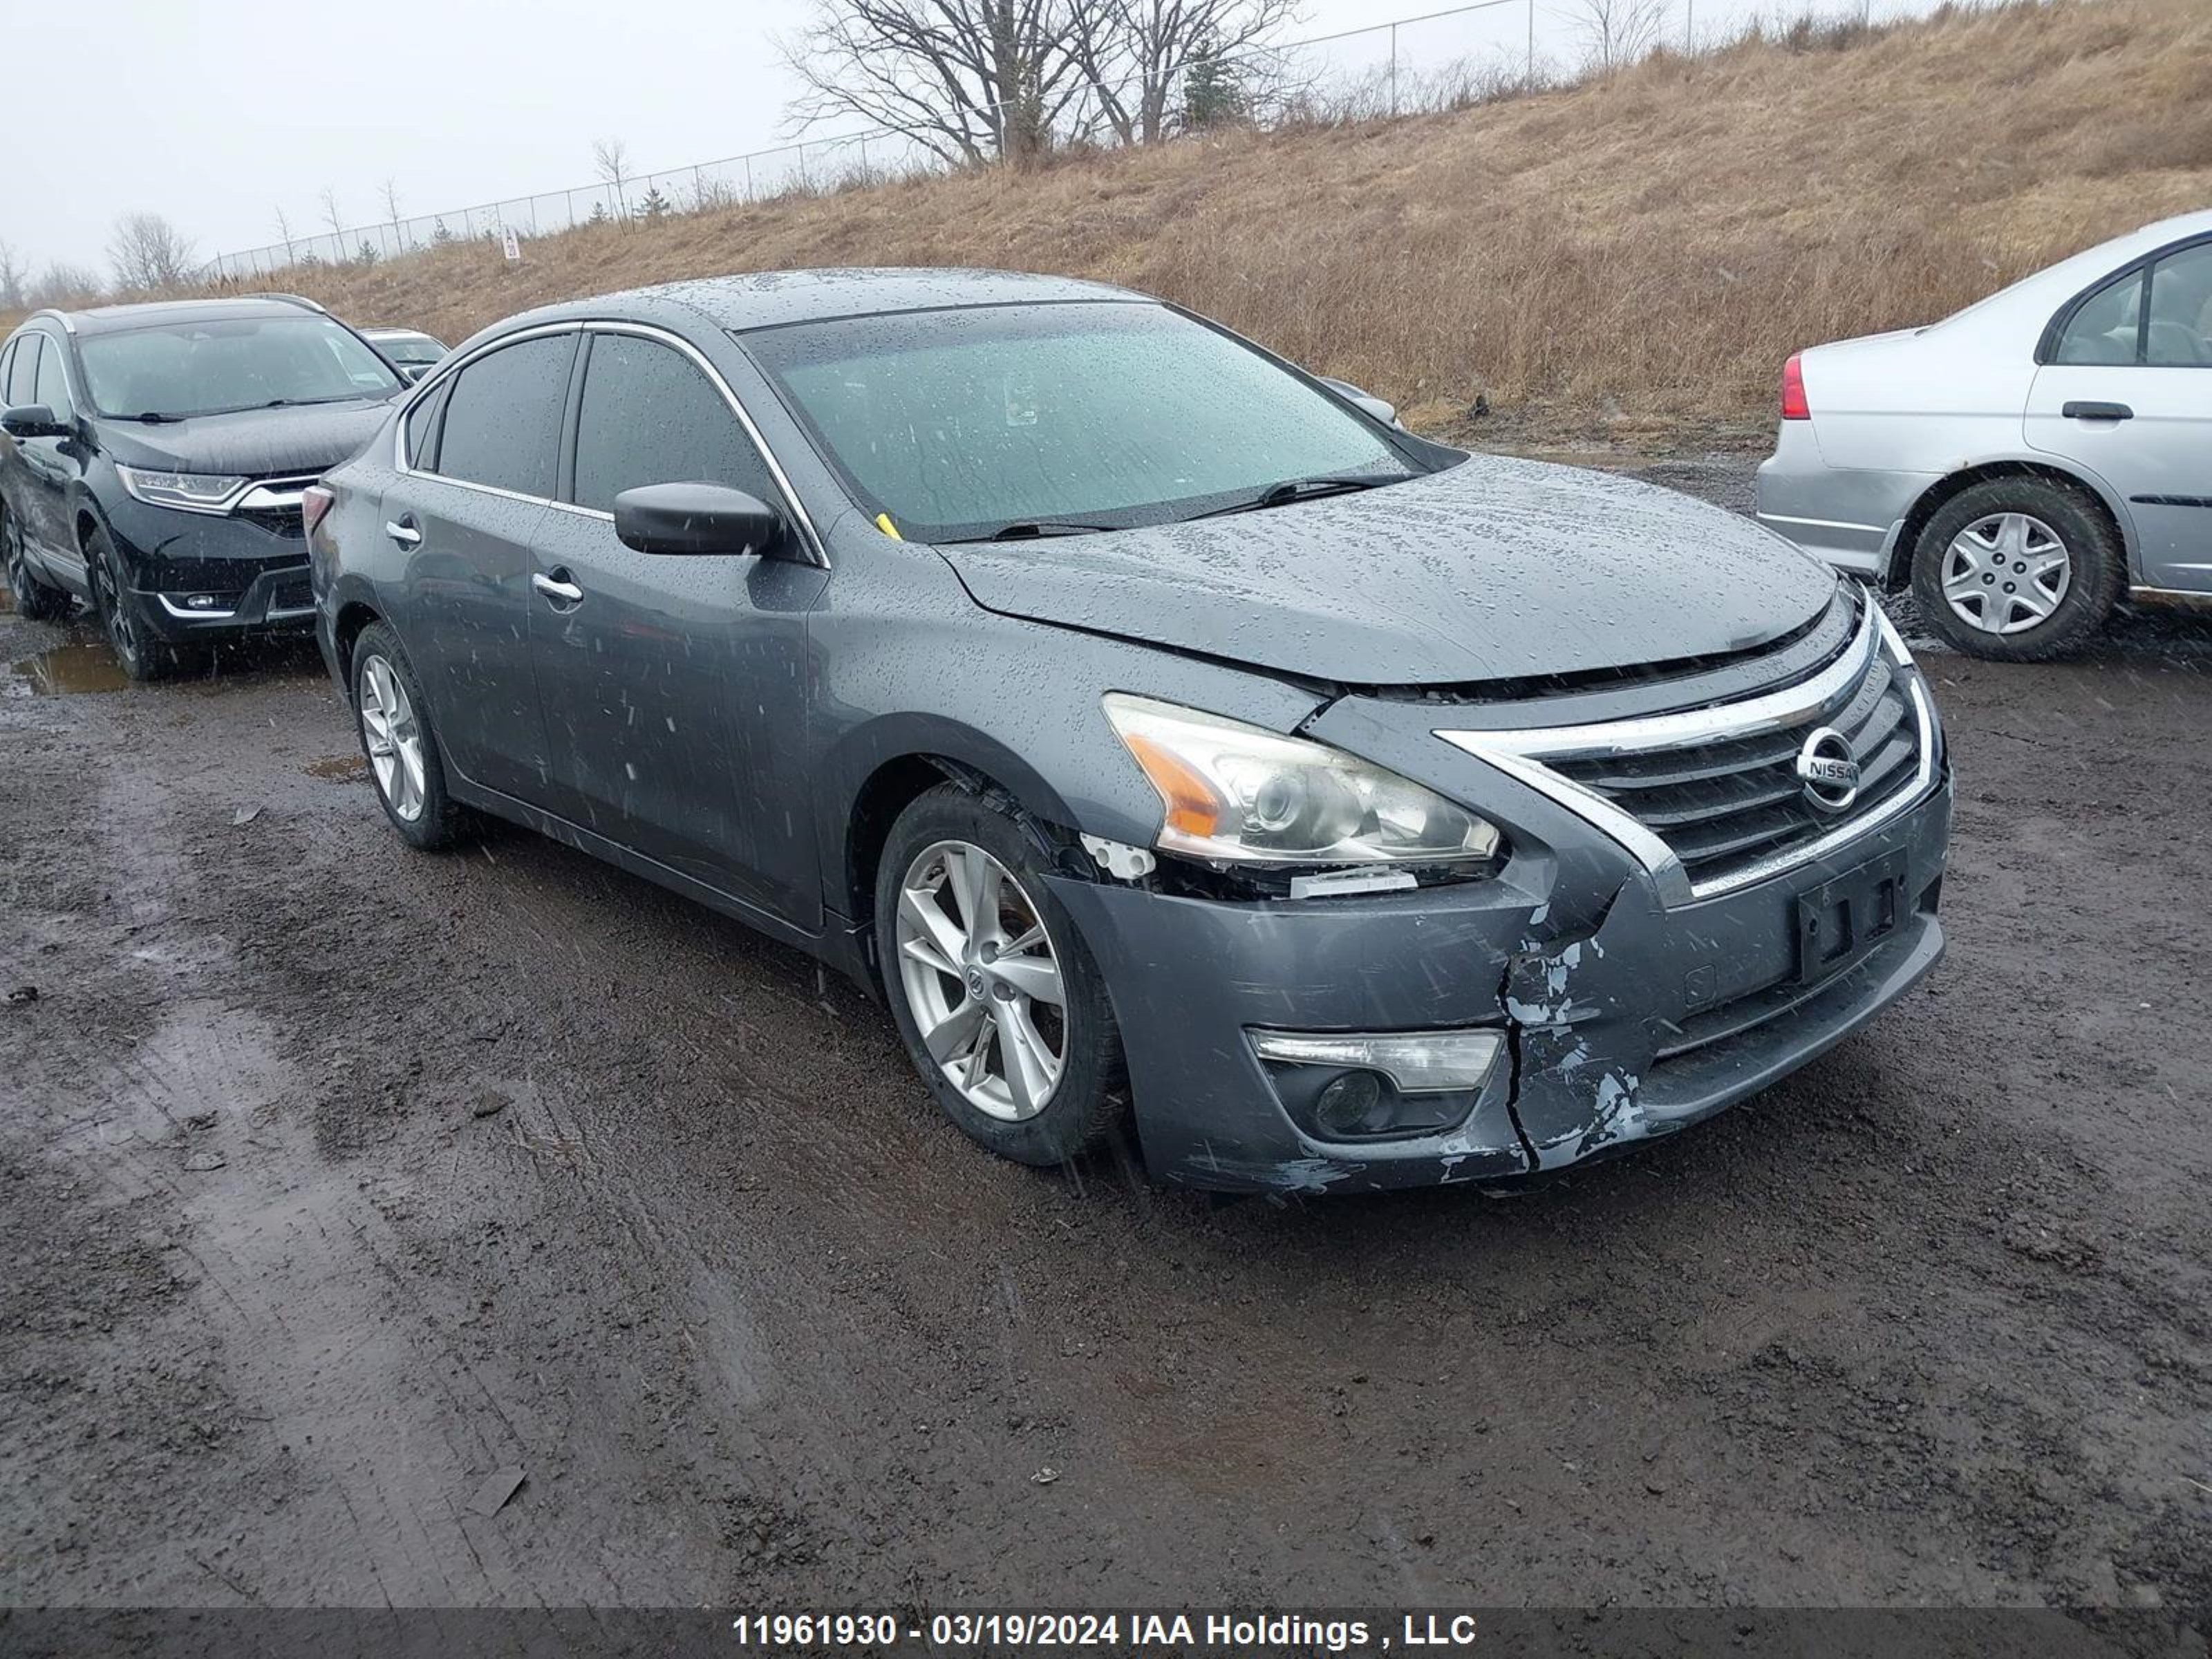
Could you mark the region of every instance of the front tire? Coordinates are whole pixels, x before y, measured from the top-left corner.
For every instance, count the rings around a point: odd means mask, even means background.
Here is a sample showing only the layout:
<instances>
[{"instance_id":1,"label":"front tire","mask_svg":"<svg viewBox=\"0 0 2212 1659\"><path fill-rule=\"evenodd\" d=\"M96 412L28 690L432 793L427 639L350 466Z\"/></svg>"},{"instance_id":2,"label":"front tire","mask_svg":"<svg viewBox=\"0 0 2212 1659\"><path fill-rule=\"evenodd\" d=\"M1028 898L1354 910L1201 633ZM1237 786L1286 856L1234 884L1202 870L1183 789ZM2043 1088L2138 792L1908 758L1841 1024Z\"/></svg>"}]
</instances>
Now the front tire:
<instances>
[{"instance_id":1,"label":"front tire","mask_svg":"<svg viewBox=\"0 0 2212 1659\"><path fill-rule=\"evenodd\" d=\"M126 676L134 682L150 683L198 671L204 662L200 653L171 646L152 636L131 608L127 576L119 556L105 530L94 529L85 544L88 580L96 614L110 645Z\"/></svg>"},{"instance_id":2,"label":"front tire","mask_svg":"<svg viewBox=\"0 0 2212 1659\"><path fill-rule=\"evenodd\" d=\"M358 733L380 801L391 824L404 841L420 850L438 850L461 840L467 826L466 811L450 798L443 776L441 761L421 686L392 629L380 622L364 628L353 646L349 673Z\"/></svg>"},{"instance_id":3,"label":"front tire","mask_svg":"<svg viewBox=\"0 0 2212 1659\"><path fill-rule=\"evenodd\" d=\"M2008 477L1988 480L1966 489L1937 510L1920 532L1913 550L1911 587L1920 616L1928 626L1963 653L1996 661L2044 660L2075 653L2103 626L2125 585L2125 556L2119 537L2099 504L2078 488L2038 477Z\"/></svg>"},{"instance_id":4,"label":"front tire","mask_svg":"<svg viewBox=\"0 0 2212 1659\"><path fill-rule=\"evenodd\" d=\"M67 592L46 584L29 568L27 550L20 525L3 502L0 501L0 563L4 563L5 575L16 614L28 621L57 621L67 618L74 606Z\"/></svg>"},{"instance_id":5,"label":"front tire","mask_svg":"<svg viewBox=\"0 0 2212 1659\"><path fill-rule=\"evenodd\" d=\"M1046 861L1008 810L950 782L919 796L896 821L877 875L876 934L886 994L909 1057L942 1110L980 1146L1017 1162L1045 1168L1069 1161L1107 1139L1124 1115L1126 1070L1117 1025L1103 978L1072 921L1045 884Z\"/></svg>"}]
</instances>

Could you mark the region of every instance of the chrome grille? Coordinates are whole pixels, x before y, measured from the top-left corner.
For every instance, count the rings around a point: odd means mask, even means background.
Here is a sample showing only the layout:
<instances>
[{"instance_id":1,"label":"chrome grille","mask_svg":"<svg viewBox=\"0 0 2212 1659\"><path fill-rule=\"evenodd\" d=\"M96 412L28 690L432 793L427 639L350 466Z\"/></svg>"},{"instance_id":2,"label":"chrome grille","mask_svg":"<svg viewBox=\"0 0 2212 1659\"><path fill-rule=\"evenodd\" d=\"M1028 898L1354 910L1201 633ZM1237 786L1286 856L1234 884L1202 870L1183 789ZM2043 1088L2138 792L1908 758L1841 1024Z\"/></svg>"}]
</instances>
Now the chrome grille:
<instances>
[{"instance_id":1,"label":"chrome grille","mask_svg":"<svg viewBox=\"0 0 2212 1659\"><path fill-rule=\"evenodd\" d=\"M1803 720L1771 732L1659 750L1554 760L1553 769L1632 816L1668 845L1696 886L1724 878L1747 862L1786 854L1880 806L1917 779L1919 742L1917 722L1900 677L1878 653L1856 683ZM1825 811L1812 803L1794 769L1798 753L1809 732L1825 725L1843 734L1860 769L1859 793L1841 813Z\"/></svg>"},{"instance_id":2,"label":"chrome grille","mask_svg":"<svg viewBox=\"0 0 2212 1659\"><path fill-rule=\"evenodd\" d=\"M1741 701L1624 720L1556 726L1437 731L1436 734L1556 799L1620 841L1644 864L1669 905L1713 896L1836 852L1903 811L1936 781L1935 716L1902 647L1870 598L1863 599L1850 641L1808 678ZM1825 726L1842 733L1862 771L1858 792L1845 811L1826 811L1809 799L1796 773L1796 757L1812 732Z\"/></svg>"}]
</instances>

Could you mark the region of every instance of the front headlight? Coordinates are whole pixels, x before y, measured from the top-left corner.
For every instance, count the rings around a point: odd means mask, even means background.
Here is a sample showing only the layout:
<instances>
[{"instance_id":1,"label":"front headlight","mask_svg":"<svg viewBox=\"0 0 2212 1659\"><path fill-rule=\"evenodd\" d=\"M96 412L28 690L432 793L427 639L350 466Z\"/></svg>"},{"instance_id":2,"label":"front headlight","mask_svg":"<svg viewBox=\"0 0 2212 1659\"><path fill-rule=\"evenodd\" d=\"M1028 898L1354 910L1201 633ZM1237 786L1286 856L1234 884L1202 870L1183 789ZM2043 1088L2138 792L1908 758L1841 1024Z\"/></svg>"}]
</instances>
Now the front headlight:
<instances>
[{"instance_id":1,"label":"front headlight","mask_svg":"<svg viewBox=\"0 0 2212 1659\"><path fill-rule=\"evenodd\" d=\"M118 465L116 470L130 495L147 504L204 513L222 513L250 481L246 477L150 471Z\"/></svg>"},{"instance_id":2,"label":"front headlight","mask_svg":"<svg viewBox=\"0 0 2212 1659\"><path fill-rule=\"evenodd\" d=\"M1331 866L1384 863L1430 864L1486 860L1498 850L1496 828L1419 785L1339 750L1198 711L1123 693L1103 697L1104 713L1161 799L1165 814L1157 848L1203 860L1267 865Z\"/></svg>"}]
</instances>

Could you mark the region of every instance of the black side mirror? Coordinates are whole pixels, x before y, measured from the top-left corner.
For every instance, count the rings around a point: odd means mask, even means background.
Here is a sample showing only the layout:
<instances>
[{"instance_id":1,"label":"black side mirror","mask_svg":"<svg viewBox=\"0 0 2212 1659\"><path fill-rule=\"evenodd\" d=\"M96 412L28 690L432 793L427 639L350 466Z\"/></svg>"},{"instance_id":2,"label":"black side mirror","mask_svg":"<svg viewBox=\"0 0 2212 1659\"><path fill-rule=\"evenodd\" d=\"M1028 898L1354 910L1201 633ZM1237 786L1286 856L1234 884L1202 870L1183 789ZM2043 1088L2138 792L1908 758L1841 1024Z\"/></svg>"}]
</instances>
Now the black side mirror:
<instances>
[{"instance_id":1,"label":"black side mirror","mask_svg":"<svg viewBox=\"0 0 2212 1659\"><path fill-rule=\"evenodd\" d=\"M0 430L18 440L68 436L71 429L69 425L56 419L51 408L41 404L10 407L0 415Z\"/></svg>"},{"instance_id":2,"label":"black side mirror","mask_svg":"<svg viewBox=\"0 0 2212 1659\"><path fill-rule=\"evenodd\" d=\"M1332 377L1316 376L1322 384L1376 419L1388 425L1397 425L1396 411L1394 405L1349 383Z\"/></svg>"},{"instance_id":3,"label":"black side mirror","mask_svg":"<svg viewBox=\"0 0 2212 1659\"><path fill-rule=\"evenodd\" d=\"M754 495L726 486L706 483L675 483L642 486L623 491L614 500L615 533L623 544L643 553L735 556L770 552L785 538L782 514Z\"/></svg>"}]
</instances>

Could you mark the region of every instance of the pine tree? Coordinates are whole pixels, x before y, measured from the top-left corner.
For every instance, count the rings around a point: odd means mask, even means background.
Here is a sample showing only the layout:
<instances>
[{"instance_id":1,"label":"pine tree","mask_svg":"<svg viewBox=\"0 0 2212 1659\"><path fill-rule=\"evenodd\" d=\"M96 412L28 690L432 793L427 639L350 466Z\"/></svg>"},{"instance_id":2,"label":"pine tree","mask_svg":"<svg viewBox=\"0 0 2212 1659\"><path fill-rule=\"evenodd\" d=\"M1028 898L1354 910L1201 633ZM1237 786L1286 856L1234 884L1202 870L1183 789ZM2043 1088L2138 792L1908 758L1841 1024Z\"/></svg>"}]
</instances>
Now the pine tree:
<instances>
[{"instance_id":1,"label":"pine tree","mask_svg":"<svg viewBox=\"0 0 2212 1659\"><path fill-rule=\"evenodd\" d=\"M593 225L604 225L610 222L610 216L604 201L594 201L587 222Z\"/></svg>"},{"instance_id":2,"label":"pine tree","mask_svg":"<svg viewBox=\"0 0 2212 1659\"><path fill-rule=\"evenodd\" d=\"M638 217L650 221L658 219L673 211L673 205L655 185L641 199L635 210Z\"/></svg>"},{"instance_id":3,"label":"pine tree","mask_svg":"<svg viewBox=\"0 0 2212 1659\"><path fill-rule=\"evenodd\" d=\"M1232 64L1222 56L1210 36L1196 45L1185 75L1183 121L1185 128L1194 131L1243 118L1246 109L1245 92L1240 77Z\"/></svg>"},{"instance_id":4,"label":"pine tree","mask_svg":"<svg viewBox=\"0 0 2212 1659\"><path fill-rule=\"evenodd\" d=\"M359 245L356 262L363 266L375 263L379 257L378 248L371 242L364 239Z\"/></svg>"}]
</instances>

